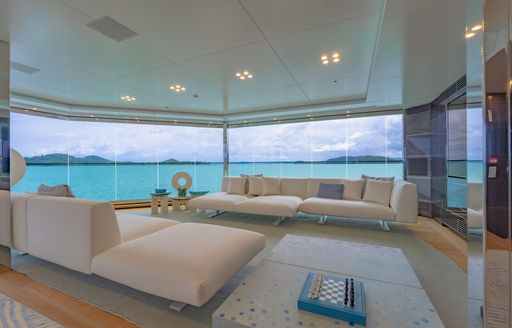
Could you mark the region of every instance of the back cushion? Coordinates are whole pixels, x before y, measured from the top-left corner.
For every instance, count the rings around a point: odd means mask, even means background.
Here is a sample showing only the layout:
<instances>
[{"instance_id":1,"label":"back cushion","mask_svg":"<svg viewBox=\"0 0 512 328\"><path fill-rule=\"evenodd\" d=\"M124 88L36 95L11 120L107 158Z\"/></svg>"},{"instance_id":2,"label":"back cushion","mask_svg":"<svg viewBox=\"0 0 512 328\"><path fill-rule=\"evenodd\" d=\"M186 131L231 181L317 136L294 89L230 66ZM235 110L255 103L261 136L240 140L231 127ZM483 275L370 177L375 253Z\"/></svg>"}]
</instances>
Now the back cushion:
<instances>
[{"instance_id":1,"label":"back cushion","mask_svg":"<svg viewBox=\"0 0 512 328\"><path fill-rule=\"evenodd\" d=\"M344 185L342 184L320 183L319 190L317 197L320 198L334 199L338 199L338 200L342 199L343 189L344 191Z\"/></svg>"},{"instance_id":2,"label":"back cushion","mask_svg":"<svg viewBox=\"0 0 512 328\"><path fill-rule=\"evenodd\" d=\"M302 198L300 199L305 199L307 196L307 191L308 179L302 178L281 178L281 194L284 195L296 196Z\"/></svg>"},{"instance_id":3,"label":"back cushion","mask_svg":"<svg viewBox=\"0 0 512 328\"><path fill-rule=\"evenodd\" d=\"M344 189L342 199L359 201L362 199L363 187L365 181L361 179L342 179L342 184L344 185Z\"/></svg>"},{"instance_id":4,"label":"back cushion","mask_svg":"<svg viewBox=\"0 0 512 328\"><path fill-rule=\"evenodd\" d=\"M317 197L320 183L328 183L343 184L343 180L341 179L317 178L310 178L308 179L307 180L307 191L306 198Z\"/></svg>"},{"instance_id":5,"label":"back cushion","mask_svg":"<svg viewBox=\"0 0 512 328\"><path fill-rule=\"evenodd\" d=\"M232 194L245 194L246 192L245 187L246 189L246 182L247 178L245 177L230 177L228 185L227 193Z\"/></svg>"},{"instance_id":6,"label":"back cushion","mask_svg":"<svg viewBox=\"0 0 512 328\"><path fill-rule=\"evenodd\" d=\"M365 201L377 203L384 205L389 206L390 202L390 198L394 183L393 181L383 181L368 179L365 192L363 199Z\"/></svg>"},{"instance_id":7,"label":"back cushion","mask_svg":"<svg viewBox=\"0 0 512 328\"><path fill-rule=\"evenodd\" d=\"M263 195L279 195L281 194L280 183L280 179L278 178L270 178L264 177L262 178L263 182Z\"/></svg>"},{"instance_id":8,"label":"back cushion","mask_svg":"<svg viewBox=\"0 0 512 328\"><path fill-rule=\"evenodd\" d=\"M253 176L249 176L248 179L248 189L247 193L251 195L260 196L258 195L263 195L263 178L261 177Z\"/></svg>"}]
</instances>

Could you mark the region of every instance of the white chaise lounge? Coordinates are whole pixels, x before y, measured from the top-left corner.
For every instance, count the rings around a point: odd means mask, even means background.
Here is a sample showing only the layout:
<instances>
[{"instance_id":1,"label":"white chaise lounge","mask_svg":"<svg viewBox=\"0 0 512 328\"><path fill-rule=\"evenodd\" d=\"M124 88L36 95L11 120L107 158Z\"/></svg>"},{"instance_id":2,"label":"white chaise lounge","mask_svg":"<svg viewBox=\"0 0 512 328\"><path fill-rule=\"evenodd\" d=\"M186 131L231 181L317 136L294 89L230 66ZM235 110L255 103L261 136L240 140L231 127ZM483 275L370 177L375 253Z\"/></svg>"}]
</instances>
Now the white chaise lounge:
<instances>
[{"instance_id":1,"label":"white chaise lounge","mask_svg":"<svg viewBox=\"0 0 512 328\"><path fill-rule=\"evenodd\" d=\"M277 179L279 184L271 194L250 194L250 187L246 188L240 193L229 192L229 183L240 183L240 177L224 177L221 192L206 195L192 199L189 203L190 208L218 211L212 217L225 212L234 212L273 216L279 217L273 224L278 225L287 218L292 217L298 212L321 215L319 223L324 224L329 216L368 219L379 220L384 230L390 230L385 221L417 223L418 207L417 185L401 180L394 180L388 195L383 197L384 201L376 202L367 200L364 193L365 179L334 179L312 178L283 178ZM317 197L320 183L332 183L343 184L345 188L342 199L329 199Z\"/></svg>"},{"instance_id":2,"label":"white chaise lounge","mask_svg":"<svg viewBox=\"0 0 512 328\"><path fill-rule=\"evenodd\" d=\"M145 292L171 300L200 307L213 296L232 276L238 272L256 255L265 247L265 236L251 231L205 224L183 223L166 219L132 215L123 215L117 216L111 203L67 198L22 194L12 194L13 248L37 257L86 274L95 274Z\"/></svg>"}]
</instances>

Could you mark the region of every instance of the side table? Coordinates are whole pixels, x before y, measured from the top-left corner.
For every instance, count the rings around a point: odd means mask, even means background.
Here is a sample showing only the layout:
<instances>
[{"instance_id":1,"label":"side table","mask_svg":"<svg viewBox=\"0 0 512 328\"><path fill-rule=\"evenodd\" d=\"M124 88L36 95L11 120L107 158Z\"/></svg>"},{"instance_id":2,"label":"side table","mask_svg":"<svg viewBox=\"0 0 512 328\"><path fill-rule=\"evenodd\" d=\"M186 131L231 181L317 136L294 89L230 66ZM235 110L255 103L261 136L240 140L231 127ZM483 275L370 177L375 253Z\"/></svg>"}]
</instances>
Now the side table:
<instances>
[{"instance_id":1,"label":"side table","mask_svg":"<svg viewBox=\"0 0 512 328\"><path fill-rule=\"evenodd\" d=\"M190 201L191 197L187 196L183 197L171 197L172 203L172 211L184 211L189 209L188 205L189 199Z\"/></svg>"},{"instance_id":2,"label":"side table","mask_svg":"<svg viewBox=\"0 0 512 328\"><path fill-rule=\"evenodd\" d=\"M162 216L166 216L168 213L168 208L169 196L170 192L166 192L168 193L150 193L151 197L151 214L154 215L158 215L158 209L160 205L160 207Z\"/></svg>"}]
</instances>

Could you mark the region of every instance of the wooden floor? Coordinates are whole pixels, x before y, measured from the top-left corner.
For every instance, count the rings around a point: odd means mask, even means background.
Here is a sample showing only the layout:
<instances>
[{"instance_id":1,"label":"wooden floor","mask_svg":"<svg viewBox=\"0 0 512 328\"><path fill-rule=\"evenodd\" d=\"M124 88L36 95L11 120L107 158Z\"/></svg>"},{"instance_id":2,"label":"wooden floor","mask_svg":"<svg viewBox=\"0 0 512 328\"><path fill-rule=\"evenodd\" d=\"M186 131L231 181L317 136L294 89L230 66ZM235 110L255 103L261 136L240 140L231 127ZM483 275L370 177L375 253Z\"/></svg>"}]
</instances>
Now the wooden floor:
<instances>
[{"instance_id":1,"label":"wooden floor","mask_svg":"<svg viewBox=\"0 0 512 328\"><path fill-rule=\"evenodd\" d=\"M119 327L136 327L122 318L115 316L87 303L39 283L36 282L24 274L12 270L0 265L0 292L26 305L47 317L67 327L87 328L108 327L116 328Z\"/></svg>"},{"instance_id":2,"label":"wooden floor","mask_svg":"<svg viewBox=\"0 0 512 328\"><path fill-rule=\"evenodd\" d=\"M12 270L0 265L0 292L28 306L49 318L70 328L125 327L136 327L134 325L121 318L104 311L78 299L36 282L24 274ZM430 219L420 218L418 224L412 224L407 227L424 240L453 261L466 273L467 249L466 242L453 232Z\"/></svg>"}]
</instances>

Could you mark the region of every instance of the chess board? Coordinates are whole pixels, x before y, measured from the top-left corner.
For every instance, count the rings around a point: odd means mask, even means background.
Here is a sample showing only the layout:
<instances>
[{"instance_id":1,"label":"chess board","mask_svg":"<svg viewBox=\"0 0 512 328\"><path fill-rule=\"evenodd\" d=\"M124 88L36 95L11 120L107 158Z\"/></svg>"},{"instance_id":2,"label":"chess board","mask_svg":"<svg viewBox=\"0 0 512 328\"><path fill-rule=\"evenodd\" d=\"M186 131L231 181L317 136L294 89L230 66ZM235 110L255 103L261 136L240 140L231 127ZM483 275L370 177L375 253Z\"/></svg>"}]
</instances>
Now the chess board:
<instances>
[{"instance_id":1,"label":"chess board","mask_svg":"<svg viewBox=\"0 0 512 328\"><path fill-rule=\"evenodd\" d=\"M321 283L317 283L318 275L312 272L309 272L298 300L298 307L299 309L327 316L346 321L351 325L358 324L364 326L366 325L366 314L363 283L346 277L340 277L328 275L322 275ZM316 284L318 284L318 290L316 294L314 292Z\"/></svg>"}]
</instances>

